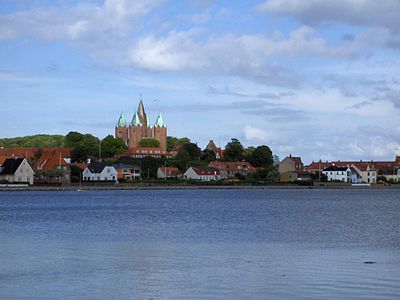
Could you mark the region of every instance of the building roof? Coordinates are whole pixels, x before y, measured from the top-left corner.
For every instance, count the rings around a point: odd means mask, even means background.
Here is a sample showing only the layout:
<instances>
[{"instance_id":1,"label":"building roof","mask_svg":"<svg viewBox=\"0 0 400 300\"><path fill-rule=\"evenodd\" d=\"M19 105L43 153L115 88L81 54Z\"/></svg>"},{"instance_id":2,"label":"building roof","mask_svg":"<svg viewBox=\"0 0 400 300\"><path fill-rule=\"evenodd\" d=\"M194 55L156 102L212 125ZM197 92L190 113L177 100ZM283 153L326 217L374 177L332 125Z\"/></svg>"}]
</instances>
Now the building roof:
<instances>
[{"instance_id":1,"label":"building roof","mask_svg":"<svg viewBox=\"0 0 400 300\"><path fill-rule=\"evenodd\" d=\"M39 151L41 151L43 155L47 153L58 153L56 154L61 153L62 158L69 158L71 155L71 150L70 148L60 147L31 147L29 148L0 148L0 155L11 157L18 157L22 158L23 157L27 159L30 163L33 159L35 154Z\"/></svg>"},{"instance_id":2,"label":"building roof","mask_svg":"<svg viewBox=\"0 0 400 300\"><path fill-rule=\"evenodd\" d=\"M63 156L61 152L46 152L48 151L44 152L43 153L32 165L35 170L41 170L45 171L52 170L58 167L63 166L68 166L68 164Z\"/></svg>"},{"instance_id":3,"label":"building roof","mask_svg":"<svg viewBox=\"0 0 400 300\"><path fill-rule=\"evenodd\" d=\"M391 169L395 168L395 164L394 162L386 161L334 161L330 162L326 161L325 162L319 161L321 162L313 162L309 165L304 168L307 170L313 172L315 172L319 170L322 170L330 166L334 165L343 167L346 166L354 166L360 170L360 171L377 170L377 171Z\"/></svg>"},{"instance_id":4,"label":"building roof","mask_svg":"<svg viewBox=\"0 0 400 300\"><path fill-rule=\"evenodd\" d=\"M102 172L106 166L106 164L107 163L103 162L94 161L87 166L91 173L95 174L95 173L97 174Z\"/></svg>"},{"instance_id":5,"label":"building roof","mask_svg":"<svg viewBox=\"0 0 400 300\"><path fill-rule=\"evenodd\" d=\"M165 124L162 116L161 113L159 113L155 123L155 127L166 127L166 125Z\"/></svg>"},{"instance_id":6,"label":"building roof","mask_svg":"<svg viewBox=\"0 0 400 300\"><path fill-rule=\"evenodd\" d=\"M126 127L127 124L125 119L122 113L121 112L120 118L119 116L118 122L116 126L117 127Z\"/></svg>"},{"instance_id":7,"label":"building roof","mask_svg":"<svg viewBox=\"0 0 400 300\"><path fill-rule=\"evenodd\" d=\"M252 171L256 170L256 168L252 166L249 162L225 162L217 161L213 161L209 163L209 167L213 167L225 171L245 170Z\"/></svg>"},{"instance_id":8,"label":"building roof","mask_svg":"<svg viewBox=\"0 0 400 300\"><path fill-rule=\"evenodd\" d=\"M210 167L191 167L197 175L218 175L220 174L220 170L216 168Z\"/></svg>"},{"instance_id":9,"label":"building roof","mask_svg":"<svg viewBox=\"0 0 400 300\"><path fill-rule=\"evenodd\" d=\"M21 164L24 160L24 158L7 158L2 165L1 168L0 174L5 175L13 175L17 171Z\"/></svg>"},{"instance_id":10,"label":"building roof","mask_svg":"<svg viewBox=\"0 0 400 300\"><path fill-rule=\"evenodd\" d=\"M140 166L136 165L132 165L120 163L119 164L111 165L116 169L122 169L139 170L140 168Z\"/></svg>"},{"instance_id":11,"label":"building roof","mask_svg":"<svg viewBox=\"0 0 400 300\"><path fill-rule=\"evenodd\" d=\"M211 150L215 152L215 154L218 154L220 158L223 158L224 156L224 150L219 147L216 146L213 140L210 140L206 147L206 149Z\"/></svg>"},{"instance_id":12,"label":"building roof","mask_svg":"<svg viewBox=\"0 0 400 300\"><path fill-rule=\"evenodd\" d=\"M0 155L0 167L8 157L9 156L6 156Z\"/></svg>"},{"instance_id":13,"label":"building roof","mask_svg":"<svg viewBox=\"0 0 400 300\"><path fill-rule=\"evenodd\" d=\"M136 112L133 117L131 123L132 125L137 126L142 126L142 122L140 120L138 113Z\"/></svg>"},{"instance_id":14,"label":"building roof","mask_svg":"<svg viewBox=\"0 0 400 300\"><path fill-rule=\"evenodd\" d=\"M400 156L396 156L395 161L396 165L398 165L399 167L400 163Z\"/></svg>"},{"instance_id":15,"label":"building roof","mask_svg":"<svg viewBox=\"0 0 400 300\"><path fill-rule=\"evenodd\" d=\"M142 100L142 96L140 94L140 99L137 111L138 116L139 116L141 122L143 122L146 116L146 111L145 113L144 105Z\"/></svg>"},{"instance_id":16,"label":"building roof","mask_svg":"<svg viewBox=\"0 0 400 300\"><path fill-rule=\"evenodd\" d=\"M170 177L174 177L182 175L181 171L178 168L174 167L167 167L161 166L163 167L159 167L159 169L165 176Z\"/></svg>"},{"instance_id":17,"label":"building roof","mask_svg":"<svg viewBox=\"0 0 400 300\"><path fill-rule=\"evenodd\" d=\"M346 171L348 168L348 166L339 166L334 165L330 166L324 169L323 171Z\"/></svg>"}]
</instances>

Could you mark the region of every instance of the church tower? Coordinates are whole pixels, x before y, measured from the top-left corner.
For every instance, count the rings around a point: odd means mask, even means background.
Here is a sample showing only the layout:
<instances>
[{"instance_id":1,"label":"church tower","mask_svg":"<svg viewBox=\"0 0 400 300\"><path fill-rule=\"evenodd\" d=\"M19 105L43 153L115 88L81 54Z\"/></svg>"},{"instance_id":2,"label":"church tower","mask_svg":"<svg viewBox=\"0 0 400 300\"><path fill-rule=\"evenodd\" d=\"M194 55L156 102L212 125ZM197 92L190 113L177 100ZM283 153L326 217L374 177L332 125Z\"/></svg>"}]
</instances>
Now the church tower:
<instances>
[{"instance_id":1,"label":"church tower","mask_svg":"<svg viewBox=\"0 0 400 300\"><path fill-rule=\"evenodd\" d=\"M131 123L128 126L122 113L119 118L118 122L115 128L115 137L120 137L130 149L138 147L140 141L144 138L154 138L160 142L160 147L164 150L166 150L167 142L167 127L165 124L161 114L158 115L155 125L151 128L149 120L145 111L145 110L141 95L139 103L137 110L133 116Z\"/></svg>"},{"instance_id":2,"label":"church tower","mask_svg":"<svg viewBox=\"0 0 400 300\"><path fill-rule=\"evenodd\" d=\"M156 120L156 122L153 128L153 137L160 142L160 147L164 150L166 150L167 146L167 127L164 122L162 116L160 112Z\"/></svg>"},{"instance_id":3,"label":"church tower","mask_svg":"<svg viewBox=\"0 0 400 300\"><path fill-rule=\"evenodd\" d=\"M127 124L124 117L122 113L121 114L117 124L115 128L115 137L117 138L121 138L127 146L129 143L129 130L127 126Z\"/></svg>"}]
</instances>

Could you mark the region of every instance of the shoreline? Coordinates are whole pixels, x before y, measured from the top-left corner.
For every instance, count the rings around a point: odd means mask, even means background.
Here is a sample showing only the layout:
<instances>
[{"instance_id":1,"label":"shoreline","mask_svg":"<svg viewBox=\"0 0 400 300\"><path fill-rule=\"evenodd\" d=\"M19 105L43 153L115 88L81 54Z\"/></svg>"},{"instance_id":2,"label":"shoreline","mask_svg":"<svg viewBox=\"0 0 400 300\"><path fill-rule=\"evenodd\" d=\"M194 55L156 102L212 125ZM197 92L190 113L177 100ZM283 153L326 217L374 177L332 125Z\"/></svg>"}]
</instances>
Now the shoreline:
<instances>
[{"instance_id":1,"label":"shoreline","mask_svg":"<svg viewBox=\"0 0 400 300\"><path fill-rule=\"evenodd\" d=\"M358 187L345 185L323 186L314 186L280 185L225 185L227 186L219 185L168 185L153 184L149 185L123 185L125 186L108 185L78 186L37 186L15 187L0 187L0 192L7 191L7 192L28 191L86 191L99 190L97 191L106 190L190 190L205 189L228 190L232 190L239 189L243 190L248 189L252 190L253 189L297 189L301 190L308 189L350 189L354 190L373 189L400 189L400 184L388 186L379 185L365 186L360 186Z\"/></svg>"}]
</instances>

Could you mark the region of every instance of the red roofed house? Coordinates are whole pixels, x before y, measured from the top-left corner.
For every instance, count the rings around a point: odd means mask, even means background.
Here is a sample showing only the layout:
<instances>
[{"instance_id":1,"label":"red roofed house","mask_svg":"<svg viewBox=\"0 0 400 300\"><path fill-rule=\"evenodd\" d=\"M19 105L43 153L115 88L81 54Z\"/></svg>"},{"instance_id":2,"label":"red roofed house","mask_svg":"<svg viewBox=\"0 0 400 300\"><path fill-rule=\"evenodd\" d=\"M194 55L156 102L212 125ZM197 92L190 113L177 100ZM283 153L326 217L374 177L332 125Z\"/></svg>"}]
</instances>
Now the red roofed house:
<instances>
[{"instance_id":1,"label":"red roofed house","mask_svg":"<svg viewBox=\"0 0 400 300\"><path fill-rule=\"evenodd\" d=\"M120 157L137 158L143 158L148 156L158 158L164 157L168 158L172 158L172 154L161 148L140 147L134 147L136 148L132 148L125 152L120 155Z\"/></svg>"},{"instance_id":2,"label":"red roofed house","mask_svg":"<svg viewBox=\"0 0 400 300\"><path fill-rule=\"evenodd\" d=\"M159 167L157 171L157 178L163 179L166 178L180 178L182 177L182 173L181 172L178 168L174 167Z\"/></svg>"},{"instance_id":3,"label":"red roofed house","mask_svg":"<svg viewBox=\"0 0 400 300\"><path fill-rule=\"evenodd\" d=\"M216 146L213 140L210 140L207 146L206 145L206 149L211 150L215 153L216 159L220 159L224 157L224 150Z\"/></svg>"},{"instance_id":4,"label":"red roofed house","mask_svg":"<svg viewBox=\"0 0 400 300\"><path fill-rule=\"evenodd\" d=\"M204 181L212 181L219 180L220 178L220 170L215 168L209 167L191 167L183 174L184 178L189 179Z\"/></svg>"},{"instance_id":5,"label":"red roofed house","mask_svg":"<svg viewBox=\"0 0 400 300\"><path fill-rule=\"evenodd\" d=\"M251 163L245 162L230 162L212 161L214 162L210 162L208 166L211 167L215 168L220 170L220 178L222 179L236 178L238 175L246 177L252 172L253 172L257 169L250 164Z\"/></svg>"}]
</instances>

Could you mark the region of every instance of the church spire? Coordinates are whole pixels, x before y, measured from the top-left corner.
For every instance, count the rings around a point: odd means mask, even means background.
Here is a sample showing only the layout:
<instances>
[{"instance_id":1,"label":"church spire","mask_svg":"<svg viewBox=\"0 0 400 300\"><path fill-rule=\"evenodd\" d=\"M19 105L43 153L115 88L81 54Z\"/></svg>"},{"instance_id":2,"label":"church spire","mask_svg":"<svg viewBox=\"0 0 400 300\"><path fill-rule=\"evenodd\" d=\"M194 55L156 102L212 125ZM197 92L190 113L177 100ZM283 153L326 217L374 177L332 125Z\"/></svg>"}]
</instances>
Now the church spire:
<instances>
[{"instance_id":1,"label":"church spire","mask_svg":"<svg viewBox=\"0 0 400 300\"><path fill-rule=\"evenodd\" d=\"M118 120L118 122L116 126L117 127L126 127L126 122L124 117L122 113L122 111Z\"/></svg>"},{"instance_id":2,"label":"church spire","mask_svg":"<svg viewBox=\"0 0 400 300\"><path fill-rule=\"evenodd\" d=\"M162 116L161 113L159 113L157 118L156 120L155 127L166 127L166 125L165 124Z\"/></svg>"},{"instance_id":3,"label":"church spire","mask_svg":"<svg viewBox=\"0 0 400 300\"><path fill-rule=\"evenodd\" d=\"M131 125L138 126L142 126L142 124L139 117L137 112L136 112L132 119Z\"/></svg>"},{"instance_id":4,"label":"church spire","mask_svg":"<svg viewBox=\"0 0 400 300\"><path fill-rule=\"evenodd\" d=\"M145 111L144 106L142 99L142 95L140 93L140 99L137 111L137 113L141 123L143 124L147 124L147 116Z\"/></svg>"}]
</instances>

